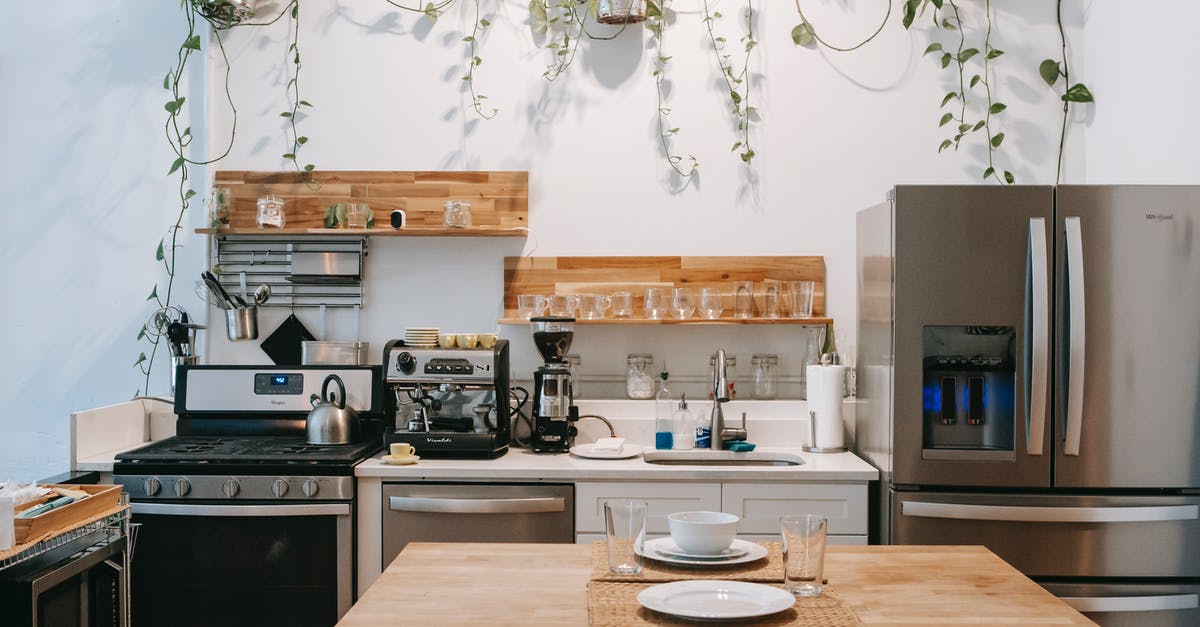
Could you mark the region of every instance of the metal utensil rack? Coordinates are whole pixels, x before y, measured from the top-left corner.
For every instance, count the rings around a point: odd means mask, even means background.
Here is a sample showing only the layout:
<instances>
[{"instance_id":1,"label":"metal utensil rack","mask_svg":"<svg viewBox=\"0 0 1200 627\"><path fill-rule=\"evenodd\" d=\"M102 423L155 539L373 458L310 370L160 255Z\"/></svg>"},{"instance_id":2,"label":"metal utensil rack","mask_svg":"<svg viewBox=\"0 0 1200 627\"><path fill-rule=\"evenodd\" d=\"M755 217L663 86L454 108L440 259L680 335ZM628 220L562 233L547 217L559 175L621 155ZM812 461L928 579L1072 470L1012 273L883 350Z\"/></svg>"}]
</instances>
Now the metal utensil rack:
<instances>
[{"instance_id":1,"label":"metal utensil rack","mask_svg":"<svg viewBox=\"0 0 1200 627\"><path fill-rule=\"evenodd\" d=\"M347 308L361 307L363 303L362 275L367 248L367 236L292 236L286 237L225 235L212 238L214 242L213 261L221 284L231 294L241 294L241 277L244 272L247 289L251 296L255 287L264 283L271 287L271 297L262 307L314 307ZM337 283L292 281L292 262L294 253L352 253L358 255L359 276L337 281Z\"/></svg>"}]
</instances>

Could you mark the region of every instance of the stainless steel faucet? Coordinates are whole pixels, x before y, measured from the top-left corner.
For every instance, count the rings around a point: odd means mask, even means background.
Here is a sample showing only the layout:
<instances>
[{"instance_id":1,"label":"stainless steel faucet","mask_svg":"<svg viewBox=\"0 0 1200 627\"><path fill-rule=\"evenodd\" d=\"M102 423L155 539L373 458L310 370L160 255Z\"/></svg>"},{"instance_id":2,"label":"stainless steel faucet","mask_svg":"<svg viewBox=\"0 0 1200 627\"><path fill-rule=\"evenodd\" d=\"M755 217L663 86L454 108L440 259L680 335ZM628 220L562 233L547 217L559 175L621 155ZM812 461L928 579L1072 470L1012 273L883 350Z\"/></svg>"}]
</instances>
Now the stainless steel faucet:
<instances>
[{"instance_id":1,"label":"stainless steel faucet","mask_svg":"<svg viewBox=\"0 0 1200 627\"><path fill-rule=\"evenodd\" d=\"M730 388L727 373L727 358L724 349L718 349L715 360L713 378L713 406L710 423L712 450L724 450L726 442L737 440L745 440L747 436L744 416L741 427L726 427L722 408L722 404L730 400Z\"/></svg>"}]
</instances>

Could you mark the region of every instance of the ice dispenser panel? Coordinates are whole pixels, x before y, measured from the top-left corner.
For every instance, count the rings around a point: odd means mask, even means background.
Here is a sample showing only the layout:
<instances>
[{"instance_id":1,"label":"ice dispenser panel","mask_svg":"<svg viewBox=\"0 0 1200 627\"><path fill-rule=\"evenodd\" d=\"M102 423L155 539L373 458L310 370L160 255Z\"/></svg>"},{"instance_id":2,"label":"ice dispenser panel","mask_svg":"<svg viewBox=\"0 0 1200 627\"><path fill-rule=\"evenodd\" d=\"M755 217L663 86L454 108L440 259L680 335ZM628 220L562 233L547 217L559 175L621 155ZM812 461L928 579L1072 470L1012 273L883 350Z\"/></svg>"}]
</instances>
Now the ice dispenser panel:
<instances>
[{"instance_id":1,"label":"ice dispenser panel","mask_svg":"<svg viewBox=\"0 0 1200 627\"><path fill-rule=\"evenodd\" d=\"M924 326L923 331L923 460L993 461L1011 461L1015 459L1015 361L1016 329L1008 326Z\"/></svg>"}]
</instances>

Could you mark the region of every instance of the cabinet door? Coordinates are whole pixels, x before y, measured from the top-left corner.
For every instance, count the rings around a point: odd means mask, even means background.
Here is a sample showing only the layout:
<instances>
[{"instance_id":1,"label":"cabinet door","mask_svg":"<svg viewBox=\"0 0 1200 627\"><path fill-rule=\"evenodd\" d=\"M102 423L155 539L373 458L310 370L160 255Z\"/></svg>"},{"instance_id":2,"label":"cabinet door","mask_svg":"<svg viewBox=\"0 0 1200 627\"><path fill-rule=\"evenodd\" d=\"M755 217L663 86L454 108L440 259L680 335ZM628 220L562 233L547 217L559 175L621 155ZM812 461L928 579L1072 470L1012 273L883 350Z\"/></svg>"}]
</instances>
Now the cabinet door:
<instances>
[{"instance_id":1,"label":"cabinet door","mask_svg":"<svg viewBox=\"0 0 1200 627\"><path fill-rule=\"evenodd\" d=\"M676 512L701 510L708 511L721 511L721 484L689 483L634 483L612 482L578 482L576 486L576 530L578 534L592 533L603 534L605 530L603 503L608 500L642 500L648 503L647 533L652 534L669 534L667 515Z\"/></svg>"},{"instance_id":2,"label":"cabinet door","mask_svg":"<svg viewBox=\"0 0 1200 627\"><path fill-rule=\"evenodd\" d=\"M771 483L723 483L721 511L735 514L742 518L739 528L739 534L768 534L778 537L780 515L816 514L828 518L828 535L865 535L867 531L867 486L863 484L793 484Z\"/></svg>"}]
</instances>

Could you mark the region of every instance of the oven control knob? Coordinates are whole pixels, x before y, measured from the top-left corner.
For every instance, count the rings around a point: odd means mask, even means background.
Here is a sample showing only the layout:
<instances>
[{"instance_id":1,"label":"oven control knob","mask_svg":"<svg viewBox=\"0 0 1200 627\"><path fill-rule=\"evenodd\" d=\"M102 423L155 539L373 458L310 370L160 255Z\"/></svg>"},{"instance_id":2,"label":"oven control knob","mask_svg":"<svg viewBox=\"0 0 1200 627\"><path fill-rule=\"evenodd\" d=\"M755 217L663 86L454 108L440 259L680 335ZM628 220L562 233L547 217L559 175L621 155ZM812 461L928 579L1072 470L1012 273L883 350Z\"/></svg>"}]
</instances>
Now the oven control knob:
<instances>
[{"instance_id":1,"label":"oven control knob","mask_svg":"<svg viewBox=\"0 0 1200 627\"><path fill-rule=\"evenodd\" d=\"M181 478L174 483L174 491L177 496L186 496L190 492L191 488L190 482L187 479Z\"/></svg>"},{"instance_id":2,"label":"oven control knob","mask_svg":"<svg viewBox=\"0 0 1200 627\"><path fill-rule=\"evenodd\" d=\"M400 353L397 359L397 367L403 374L412 374L415 369L416 361L412 354L406 351Z\"/></svg>"},{"instance_id":3,"label":"oven control knob","mask_svg":"<svg viewBox=\"0 0 1200 627\"><path fill-rule=\"evenodd\" d=\"M303 482L302 487L302 491L305 496L311 497L316 496L319 490L319 485L317 481L312 479L308 479Z\"/></svg>"},{"instance_id":4,"label":"oven control knob","mask_svg":"<svg viewBox=\"0 0 1200 627\"><path fill-rule=\"evenodd\" d=\"M144 481L144 491L147 496L153 496L158 494L161 489L161 482L156 478L149 478Z\"/></svg>"},{"instance_id":5,"label":"oven control knob","mask_svg":"<svg viewBox=\"0 0 1200 627\"><path fill-rule=\"evenodd\" d=\"M285 496L289 489L289 485L287 481L282 479L276 479L271 486L271 491L274 496L281 498Z\"/></svg>"},{"instance_id":6,"label":"oven control knob","mask_svg":"<svg viewBox=\"0 0 1200 627\"><path fill-rule=\"evenodd\" d=\"M240 492L240 483L235 479L229 479L224 482L221 488L222 492L225 497L234 497Z\"/></svg>"}]
</instances>

